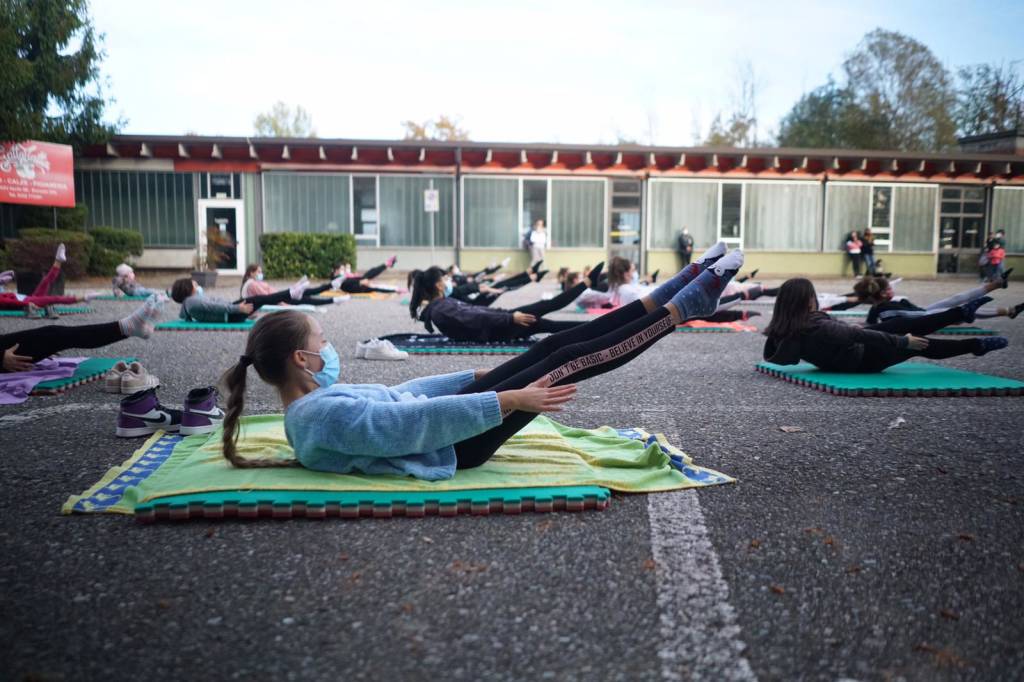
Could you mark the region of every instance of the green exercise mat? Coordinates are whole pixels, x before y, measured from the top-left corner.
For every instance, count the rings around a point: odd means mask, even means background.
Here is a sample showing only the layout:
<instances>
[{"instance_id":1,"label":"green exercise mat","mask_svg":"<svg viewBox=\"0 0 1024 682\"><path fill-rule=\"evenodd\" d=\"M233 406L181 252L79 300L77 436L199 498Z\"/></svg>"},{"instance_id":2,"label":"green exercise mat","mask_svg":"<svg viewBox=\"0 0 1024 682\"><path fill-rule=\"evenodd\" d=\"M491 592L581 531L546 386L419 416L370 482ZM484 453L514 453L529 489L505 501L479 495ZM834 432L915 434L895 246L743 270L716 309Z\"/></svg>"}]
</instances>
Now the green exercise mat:
<instances>
[{"instance_id":1,"label":"green exercise mat","mask_svg":"<svg viewBox=\"0 0 1024 682\"><path fill-rule=\"evenodd\" d=\"M242 322L232 323L214 323L180 320L162 322L156 325L155 329L159 331L245 331L250 329L255 325L255 320L246 320Z\"/></svg>"},{"instance_id":2,"label":"green exercise mat","mask_svg":"<svg viewBox=\"0 0 1024 682\"><path fill-rule=\"evenodd\" d=\"M63 513L106 513L135 514L139 520L238 517L340 516L344 517L442 514L601 509L608 503L608 490L642 493L701 487L733 482L729 476L695 465L690 457L659 435L636 429L577 429L540 416L502 445L492 459L480 467L457 471L451 480L425 481L406 476L324 473L296 467L235 468L223 458L221 430L184 438L177 434L156 433L122 465L113 468L83 494L71 496L62 508ZM287 460L295 457L285 436L282 415L243 417L238 445L240 456Z\"/></svg>"},{"instance_id":3,"label":"green exercise mat","mask_svg":"<svg viewBox=\"0 0 1024 682\"><path fill-rule=\"evenodd\" d=\"M69 377L42 382L36 385L32 391L31 395L51 395L63 393L71 388L100 379L116 364L120 361L127 363L135 362L136 358L131 357L127 358L89 358L78 365L74 374Z\"/></svg>"},{"instance_id":4,"label":"green exercise mat","mask_svg":"<svg viewBox=\"0 0 1024 682\"><path fill-rule=\"evenodd\" d=\"M127 295L123 296L107 295L101 295L93 298L92 300L109 301L114 301L139 302L147 300L149 296L131 296Z\"/></svg>"},{"instance_id":5,"label":"green exercise mat","mask_svg":"<svg viewBox=\"0 0 1024 682\"><path fill-rule=\"evenodd\" d=\"M65 315L89 313L93 312L93 308L86 306L64 306L58 305L52 307L59 315ZM23 310L0 310L0 316L5 317L27 317L27 313ZM44 316L36 319L48 319Z\"/></svg>"},{"instance_id":6,"label":"green exercise mat","mask_svg":"<svg viewBox=\"0 0 1024 682\"><path fill-rule=\"evenodd\" d=\"M869 311L861 310L842 310L832 311L823 311L833 317L867 317Z\"/></svg>"},{"instance_id":7,"label":"green exercise mat","mask_svg":"<svg viewBox=\"0 0 1024 682\"><path fill-rule=\"evenodd\" d=\"M847 373L825 372L807 363L783 366L761 361L756 367L757 371L782 380L841 396L912 396L916 397L957 396L1024 395L1024 382L922 362L905 362L878 373Z\"/></svg>"},{"instance_id":8,"label":"green exercise mat","mask_svg":"<svg viewBox=\"0 0 1024 682\"><path fill-rule=\"evenodd\" d=\"M960 335L983 336L992 336L998 333L994 330L968 326L964 327L955 326L953 327L947 327L934 332L934 334L943 335Z\"/></svg>"}]
</instances>

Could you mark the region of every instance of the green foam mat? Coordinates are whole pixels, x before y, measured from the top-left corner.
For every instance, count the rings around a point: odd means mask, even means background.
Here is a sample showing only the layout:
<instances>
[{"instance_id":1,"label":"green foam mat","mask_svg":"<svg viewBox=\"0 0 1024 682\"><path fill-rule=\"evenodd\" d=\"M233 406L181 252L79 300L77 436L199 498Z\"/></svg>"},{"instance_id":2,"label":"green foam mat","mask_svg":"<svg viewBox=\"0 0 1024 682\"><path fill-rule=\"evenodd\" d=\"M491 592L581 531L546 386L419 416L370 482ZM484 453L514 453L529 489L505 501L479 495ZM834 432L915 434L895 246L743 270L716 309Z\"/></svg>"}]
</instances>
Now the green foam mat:
<instances>
[{"instance_id":1,"label":"green foam mat","mask_svg":"<svg viewBox=\"0 0 1024 682\"><path fill-rule=\"evenodd\" d=\"M76 369L75 373L70 377L42 382L35 386L31 395L53 395L65 393L68 389L100 379L119 361L130 363L137 359L130 357L128 358L90 358L81 363Z\"/></svg>"},{"instance_id":2,"label":"green foam mat","mask_svg":"<svg viewBox=\"0 0 1024 682\"><path fill-rule=\"evenodd\" d=\"M933 333L940 335L961 335L984 336L992 336L998 334L995 330L973 327L946 327Z\"/></svg>"},{"instance_id":3,"label":"green foam mat","mask_svg":"<svg viewBox=\"0 0 1024 682\"><path fill-rule=\"evenodd\" d=\"M603 510L609 506L611 495L609 489L591 486L571 486L551 488L497 489L426 492L411 491L399 493L388 492L248 491L210 493L172 496L137 505L134 518L143 523L165 520L240 518L245 519L272 518L348 518L371 517L375 518L440 516L504 514L535 512Z\"/></svg>"},{"instance_id":4,"label":"green foam mat","mask_svg":"<svg viewBox=\"0 0 1024 682\"><path fill-rule=\"evenodd\" d=\"M824 311L832 317L867 317L869 311L861 310L854 310Z\"/></svg>"},{"instance_id":5,"label":"green foam mat","mask_svg":"<svg viewBox=\"0 0 1024 682\"><path fill-rule=\"evenodd\" d=\"M847 373L825 372L807 363L785 366L762 362L756 365L756 371L799 385L840 396L899 396L916 397L1024 395L1024 382L921 362L906 362L889 368L879 373Z\"/></svg>"},{"instance_id":6,"label":"green foam mat","mask_svg":"<svg viewBox=\"0 0 1024 682\"><path fill-rule=\"evenodd\" d=\"M737 333L739 330L726 326L695 327L691 327L683 325L680 325L675 328L675 333Z\"/></svg>"},{"instance_id":7,"label":"green foam mat","mask_svg":"<svg viewBox=\"0 0 1024 682\"><path fill-rule=\"evenodd\" d=\"M247 320L242 322L232 323L212 323L181 320L174 320L172 321L162 322L156 325L155 329L159 331L243 331L251 329L255 325L255 320Z\"/></svg>"},{"instance_id":8,"label":"green foam mat","mask_svg":"<svg viewBox=\"0 0 1024 682\"><path fill-rule=\"evenodd\" d=\"M61 306L52 306L58 314L65 315L91 313L93 309L87 306ZM23 310L0 310L0 316L5 317L27 317L27 313ZM34 318L36 319L46 319L45 318Z\"/></svg>"}]
</instances>

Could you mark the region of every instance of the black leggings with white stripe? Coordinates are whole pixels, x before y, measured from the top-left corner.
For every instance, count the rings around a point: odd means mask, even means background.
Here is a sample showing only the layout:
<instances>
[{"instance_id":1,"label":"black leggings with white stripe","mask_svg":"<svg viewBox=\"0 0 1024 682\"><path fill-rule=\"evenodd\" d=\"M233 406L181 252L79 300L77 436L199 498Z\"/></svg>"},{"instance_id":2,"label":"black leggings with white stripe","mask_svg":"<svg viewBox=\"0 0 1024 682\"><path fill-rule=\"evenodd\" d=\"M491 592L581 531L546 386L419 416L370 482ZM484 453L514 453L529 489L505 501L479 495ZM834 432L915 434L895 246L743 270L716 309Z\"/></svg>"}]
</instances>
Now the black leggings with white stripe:
<instances>
[{"instance_id":1,"label":"black leggings with white stripe","mask_svg":"<svg viewBox=\"0 0 1024 682\"><path fill-rule=\"evenodd\" d=\"M462 390L461 394L521 389L549 374L553 385L573 383L610 371L630 361L663 337L672 333L675 326L666 307L659 307L653 312L647 314L642 301L638 300L579 326L550 335L532 346L528 351L495 368ZM481 434L455 444L458 468L472 468L485 463L504 442L536 417L535 413L517 411L505 416L501 424Z\"/></svg>"}]
</instances>

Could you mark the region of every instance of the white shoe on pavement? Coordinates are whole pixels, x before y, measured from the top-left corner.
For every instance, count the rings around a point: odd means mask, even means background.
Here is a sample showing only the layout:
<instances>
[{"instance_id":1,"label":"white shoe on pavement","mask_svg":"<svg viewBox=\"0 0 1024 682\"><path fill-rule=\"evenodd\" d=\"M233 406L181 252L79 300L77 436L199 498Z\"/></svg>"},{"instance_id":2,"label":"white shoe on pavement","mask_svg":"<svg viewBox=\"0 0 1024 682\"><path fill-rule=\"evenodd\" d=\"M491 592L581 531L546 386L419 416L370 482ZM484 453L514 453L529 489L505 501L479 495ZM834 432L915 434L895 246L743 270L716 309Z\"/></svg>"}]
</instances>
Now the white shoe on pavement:
<instances>
[{"instance_id":1,"label":"white shoe on pavement","mask_svg":"<svg viewBox=\"0 0 1024 682\"><path fill-rule=\"evenodd\" d=\"M406 360L409 356L408 352L398 350L390 341L382 340L376 340L377 344L366 349L364 358L368 360L387 360L391 361Z\"/></svg>"}]
</instances>

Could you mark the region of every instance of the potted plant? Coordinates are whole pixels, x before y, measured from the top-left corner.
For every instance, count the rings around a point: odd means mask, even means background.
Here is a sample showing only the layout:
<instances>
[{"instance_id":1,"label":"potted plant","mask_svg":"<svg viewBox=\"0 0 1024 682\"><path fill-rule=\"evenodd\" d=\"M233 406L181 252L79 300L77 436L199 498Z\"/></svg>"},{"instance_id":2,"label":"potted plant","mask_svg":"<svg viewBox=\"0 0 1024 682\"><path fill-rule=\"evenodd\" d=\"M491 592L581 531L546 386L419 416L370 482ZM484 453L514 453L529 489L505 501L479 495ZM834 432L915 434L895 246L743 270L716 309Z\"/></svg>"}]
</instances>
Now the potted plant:
<instances>
[{"instance_id":1,"label":"potted plant","mask_svg":"<svg viewBox=\"0 0 1024 682\"><path fill-rule=\"evenodd\" d=\"M222 231L215 226L210 226L205 232L200 232L200 238L193 261L194 269L192 273L192 279L205 288L211 288L216 286L218 272L216 268L226 260L226 253L235 246L234 241L228 233Z\"/></svg>"}]
</instances>

